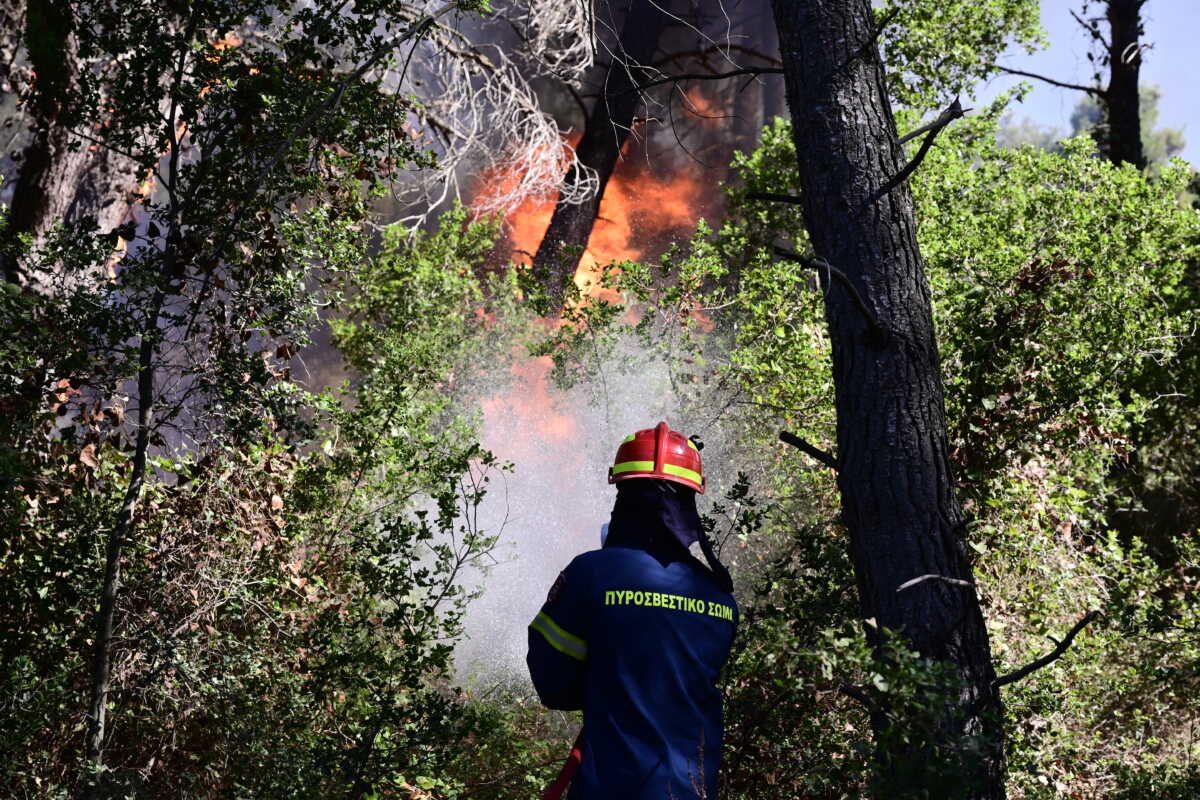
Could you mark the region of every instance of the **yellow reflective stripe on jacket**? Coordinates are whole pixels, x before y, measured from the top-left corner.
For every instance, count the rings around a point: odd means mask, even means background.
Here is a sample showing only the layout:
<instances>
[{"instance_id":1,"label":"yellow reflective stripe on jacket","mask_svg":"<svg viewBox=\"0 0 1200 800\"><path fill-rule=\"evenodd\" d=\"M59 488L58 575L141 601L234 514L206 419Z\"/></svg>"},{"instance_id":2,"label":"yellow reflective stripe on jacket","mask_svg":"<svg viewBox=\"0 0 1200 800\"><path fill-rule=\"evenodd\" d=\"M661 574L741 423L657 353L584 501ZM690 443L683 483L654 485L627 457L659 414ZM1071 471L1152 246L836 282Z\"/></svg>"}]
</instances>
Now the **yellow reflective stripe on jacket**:
<instances>
[{"instance_id":1,"label":"yellow reflective stripe on jacket","mask_svg":"<svg viewBox=\"0 0 1200 800\"><path fill-rule=\"evenodd\" d=\"M653 472L654 468L654 461L629 461L616 464L611 468L614 475L634 471L640 471Z\"/></svg>"},{"instance_id":2,"label":"yellow reflective stripe on jacket","mask_svg":"<svg viewBox=\"0 0 1200 800\"><path fill-rule=\"evenodd\" d=\"M671 464L663 464L663 471L669 474L684 478L692 481L698 484L702 484L702 478L700 474L687 468Z\"/></svg>"},{"instance_id":3,"label":"yellow reflective stripe on jacket","mask_svg":"<svg viewBox=\"0 0 1200 800\"><path fill-rule=\"evenodd\" d=\"M569 633L556 624L545 612L539 612L530 626L541 634L552 647L569 656L578 660L585 660L587 653L587 645L585 641Z\"/></svg>"}]
</instances>

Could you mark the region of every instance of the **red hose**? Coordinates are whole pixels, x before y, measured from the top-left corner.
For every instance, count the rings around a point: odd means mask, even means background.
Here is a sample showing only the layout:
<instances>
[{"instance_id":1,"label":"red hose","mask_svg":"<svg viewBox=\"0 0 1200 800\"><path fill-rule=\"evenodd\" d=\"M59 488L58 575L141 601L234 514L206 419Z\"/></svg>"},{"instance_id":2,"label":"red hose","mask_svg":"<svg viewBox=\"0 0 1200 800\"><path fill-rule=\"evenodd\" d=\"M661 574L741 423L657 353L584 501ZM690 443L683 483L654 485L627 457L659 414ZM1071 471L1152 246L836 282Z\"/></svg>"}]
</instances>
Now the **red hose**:
<instances>
[{"instance_id":1,"label":"red hose","mask_svg":"<svg viewBox=\"0 0 1200 800\"><path fill-rule=\"evenodd\" d=\"M546 788L541 796L540 800L560 800L570 783L581 762L584 731L581 730L568 756L555 780Z\"/></svg>"}]
</instances>

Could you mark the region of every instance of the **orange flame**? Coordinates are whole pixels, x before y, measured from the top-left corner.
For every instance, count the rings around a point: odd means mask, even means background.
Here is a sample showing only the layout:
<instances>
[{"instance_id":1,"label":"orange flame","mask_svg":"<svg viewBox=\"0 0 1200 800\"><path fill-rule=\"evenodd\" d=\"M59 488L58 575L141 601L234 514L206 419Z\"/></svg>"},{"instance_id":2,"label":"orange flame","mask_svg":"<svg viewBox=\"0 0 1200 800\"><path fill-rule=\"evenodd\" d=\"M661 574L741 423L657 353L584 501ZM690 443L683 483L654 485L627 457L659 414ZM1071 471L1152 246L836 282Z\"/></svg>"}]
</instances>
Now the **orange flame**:
<instances>
[{"instance_id":1,"label":"orange flame","mask_svg":"<svg viewBox=\"0 0 1200 800\"><path fill-rule=\"evenodd\" d=\"M615 262L656 258L674 238L689 235L702 211L710 210L717 194L714 177L692 161L687 170L666 171L656 162L630 157L631 138L602 196L599 212L573 279L584 296L617 302L621 299L614 290L599 285L604 266ZM485 421L484 442L504 458L545 460L551 457L566 470L579 458L576 449L568 446L581 436L575 417L558 406L548 381L553 362L547 357L517 360L511 370L515 383L511 388L485 399L481 404ZM556 207L556 198L537 197L528 199L505 217L508 255L513 264L531 265ZM510 170L482 176L476 207L486 207L488 199L504 195L521 179ZM549 325L560 324L547 319Z\"/></svg>"},{"instance_id":2,"label":"orange flame","mask_svg":"<svg viewBox=\"0 0 1200 800\"><path fill-rule=\"evenodd\" d=\"M597 217L574 277L576 284L585 296L616 301L620 299L613 290L598 286L603 266L618 261L635 260L658 253L648 253L649 246L662 245L663 238L690 230L701 206L705 187L697 174L682 172L664 176L655 175L629 157L627 141L626 152L605 189ZM506 217L511 259L516 263L530 265L551 220L556 204L554 198L529 198ZM484 183L492 187L490 192L504 192L517 181L516 176L488 176Z\"/></svg>"},{"instance_id":3,"label":"orange flame","mask_svg":"<svg viewBox=\"0 0 1200 800\"><path fill-rule=\"evenodd\" d=\"M708 97L698 89L693 87L683 91L682 106L688 115L699 118L709 123L715 123L730 118L719 106L716 101Z\"/></svg>"},{"instance_id":4,"label":"orange flame","mask_svg":"<svg viewBox=\"0 0 1200 800\"><path fill-rule=\"evenodd\" d=\"M545 455L546 444L562 445L576 440L579 434L576 420L559 408L551 392L549 374L553 366L551 358L543 357L515 361L511 372L517 383L512 389L481 400L481 407L485 420L484 439L492 449L501 449L505 459L533 459ZM509 431L518 430L524 434L500 442L500 426ZM564 448L555 448L561 457Z\"/></svg>"}]
</instances>

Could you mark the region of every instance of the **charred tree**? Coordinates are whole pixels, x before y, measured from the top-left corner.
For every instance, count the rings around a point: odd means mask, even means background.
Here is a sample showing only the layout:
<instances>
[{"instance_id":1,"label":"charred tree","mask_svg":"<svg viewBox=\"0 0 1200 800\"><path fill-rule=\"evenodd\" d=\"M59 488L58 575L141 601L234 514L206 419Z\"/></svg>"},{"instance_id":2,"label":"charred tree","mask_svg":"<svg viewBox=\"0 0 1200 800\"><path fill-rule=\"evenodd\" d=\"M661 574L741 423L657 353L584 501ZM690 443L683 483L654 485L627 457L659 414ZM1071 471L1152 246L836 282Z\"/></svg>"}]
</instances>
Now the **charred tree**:
<instances>
[{"instance_id":1,"label":"charred tree","mask_svg":"<svg viewBox=\"0 0 1200 800\"><path fill-rule=\"evenodd\" d=\"M1074 14L1076 19L1088 32L1094 43L1103 48L1098 59L1094 54L1089 57L1098 64L1094 78L1095 84L1090 86L1065 82L1031 72L995 65L996 69L1009 74L1037 79L1058 87L1087 93L1097 100L1102 114L1099 124L1091 130L1091 134L1106 157L1114 164L1129 163L1143 170L1147 165L1142 137L1139 85L1142 45L1139 40L1144 31L1140 13L1147 0L1104 0L1106 12L1103 17L1087 17ZM1101 19L1107 19L1110 37L1106 41L1099 25ZM1108 86L1102 87L1102 70L1106 66L1109 70ZM1091 0L1085 0L1083 7L1085 16Z\"/></svg>"},{"instance_id":2,"label":"charred tree","mask_svg":"<svg viewBox=\"0 0 1200 800\"><path fill-rule=\"evenodd\" d=\"M137 181L137 166L133 160L87 141L73 130L74 121L67 97L77 93L81 65L75 33L72 6L65 0L30 0L25 7L25 48L34 77L34 90L28 99L31 136L18 161L19 168L0 255L5 281L20 281L20 268L12 251L21 235L29 235L36 245L56 224L73 222L84 217L95 217L100 229L109 230L124 220L130 210L130 195ZM13 3L2 15L16 22L22 10Z\"/></svg>"},{"instance_id":3,"label":"charred tree","mask_svg":"<svg viewBox=\"0 0 1200 800\"><path fill-rule=\"evenodd\" d=\"M575 204L559 201L533 261L534 271L544 276L552 313L560 310L574 275L581 254L591 234L605 189L635 122L635 114L641 98L637 85L643 71L640 66L649 64L669 20L665 13L648 0L636 0L629 5L608 65L603 71L600 93L588 113L581 138L576 147L578 163L565 176L564 183L573 186L586 179L586 170L594 171L598 179L597 191L586 202Z\"/></svg>"},{"instance_id":4,"label":"charred tree","mask_svg":"<svg viewBox=\"0 0 1200 800\"><path fill-rule=\"evenodd\" d=\"M954 691L936 711L932 741L916 742L883 705L873 709L882 797L961 797L990 800L1004 797L1001 704L987 634L966 553L963 512L956 497L948 452L943 393L928 285L916 239L913 200L903 176L906 165L886 91L870 0L773 0L799 169L804 220L817 258L846 276L832 281L832 270L822 269L837 408L838 481L863 618L876 621L868 632L882 656L888 630L901 637L906 645L956 677ZM933 751L950 759L951 774L929 768Z\"/></svg>"},{"instance_id":5,"label":"charred tree","mask_svg":"<svg viewBox=\"0 0 1200 800\"><path fill-rule=\"evenodd\" d=\"M72 148L69 131L60 118L64 109L65 96L74 88L78 77L78 55L70 5L63 0L31 0L26 7L25 43L31 67L36 77L36 90L30 98L33 135L21 158L20 173L14 192L5 233L6 245L13 246L20 234L30 234L37 240L64 217L71 198L64 188L82 176L87 160L87 151L80 147ZM6 281L17 281L19 276L16 260L6 247L1 254Z\"/></svg>"},{"instance_id":6,"label":"charred tree","mask_svg":"<svg viewBox=\"0 0 1200 800\"><path fill-rule=\"evenodd\" d=\"M1142 170L1146 166L1141 129L1139 89L1139 75L1141 60L1141 46L1138 40L1143 31L1140 11L1146 0L1108 0L1107 14L1110 30L1107 60L1110 72L1108 88L1100 95L1105 114L1105 126L1100 142L1101 148L1114 164L1129 163Z\"/></svg>"}]
</instances>

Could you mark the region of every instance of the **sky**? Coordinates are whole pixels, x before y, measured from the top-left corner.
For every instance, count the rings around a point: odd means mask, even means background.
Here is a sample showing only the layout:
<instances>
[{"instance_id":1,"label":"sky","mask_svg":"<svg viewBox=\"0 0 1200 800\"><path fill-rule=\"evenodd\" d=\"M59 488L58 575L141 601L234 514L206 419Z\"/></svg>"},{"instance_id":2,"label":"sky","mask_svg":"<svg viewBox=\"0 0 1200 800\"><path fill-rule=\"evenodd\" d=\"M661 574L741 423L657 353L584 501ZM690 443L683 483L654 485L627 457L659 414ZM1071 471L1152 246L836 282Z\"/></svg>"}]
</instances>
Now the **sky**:
<instances>
[{"instance_id":1,"label":"sky","mask_svg":"<svg viewBox=\"0 0 1200 800\"><path fill-rule=\"evenodd\" d=\"M1195 165L1200 165L1200 80L1195 76L1198 64L1197 37L1200 32L1200 0L1148 0L1143 10L1145 32L1141 40L1153 46L1144 52L1140 78L1141 85L1157 85L1161 90L1159 126L1182 128L1188 144L1181 156ZM1036 73L1065 82L1088 85L1092 84L1092 68L1087 58L1090 38L1069 12L1080 10L1081 0L1041 0L1041 18L1050 46L1029 56L1021 48L1012 48L1000 61L1004 66ZM1035 87L1023 103L1012 107L1014 119L1029 118L1043 126L1070 131L1070 114L1081 96L1081 92L1054 87L1043 82L1009 76L996 77L980 88L978 106L1025 79Z\"/></svg>"}]
</instances>

